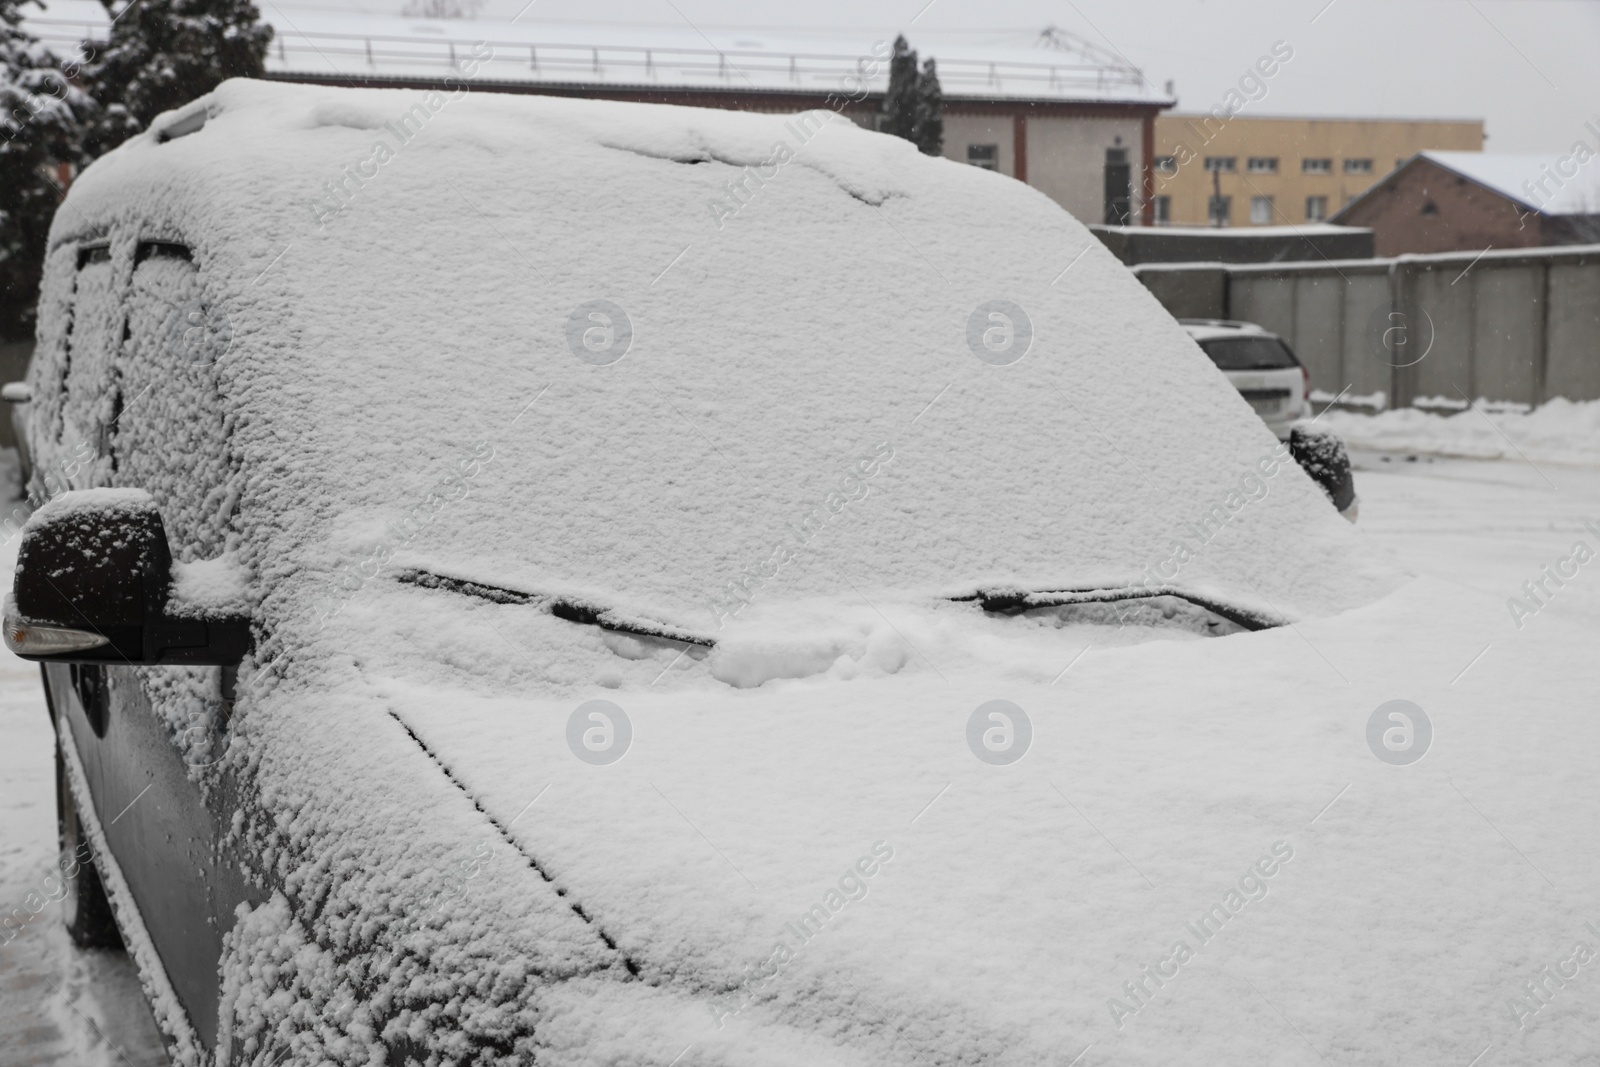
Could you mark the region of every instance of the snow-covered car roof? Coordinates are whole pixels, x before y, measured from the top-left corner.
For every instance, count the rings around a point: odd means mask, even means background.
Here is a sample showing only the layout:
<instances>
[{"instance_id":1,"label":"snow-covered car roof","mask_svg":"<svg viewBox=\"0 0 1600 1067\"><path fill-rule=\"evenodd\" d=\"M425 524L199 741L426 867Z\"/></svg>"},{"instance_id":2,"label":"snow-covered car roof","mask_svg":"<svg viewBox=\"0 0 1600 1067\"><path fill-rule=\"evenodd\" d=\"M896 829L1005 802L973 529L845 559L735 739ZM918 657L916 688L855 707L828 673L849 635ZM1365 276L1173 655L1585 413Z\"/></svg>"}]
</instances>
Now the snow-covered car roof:
<instances>
[{"instance_id":1,"label":"snow-covered car roof","mask_svg":"<svg viewBox=\"0 0 1600 1067\"><path fill-rule=\"evenodd\" d=\"M1268 336L1276 336L1257 324L1242 321L1207 319L1188 319L1179 321L1187 333L1196 341L1200 341L1245 335Z\"/></svg>"}]
</instances>

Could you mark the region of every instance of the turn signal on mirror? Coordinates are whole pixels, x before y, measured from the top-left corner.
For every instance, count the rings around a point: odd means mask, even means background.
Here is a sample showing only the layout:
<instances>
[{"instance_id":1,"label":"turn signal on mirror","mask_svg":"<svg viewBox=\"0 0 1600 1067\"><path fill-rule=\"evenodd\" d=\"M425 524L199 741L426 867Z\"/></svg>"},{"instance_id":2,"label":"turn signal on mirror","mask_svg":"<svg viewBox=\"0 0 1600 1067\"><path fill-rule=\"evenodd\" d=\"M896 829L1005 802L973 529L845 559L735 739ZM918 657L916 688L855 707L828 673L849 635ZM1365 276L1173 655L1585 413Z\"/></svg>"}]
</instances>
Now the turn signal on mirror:
<instances>
[{"instance_id":1,"label":"turn signal on mirror","mask_svg":"<svg viewBox=\"0 0 1600 1067\"><path fill-rule=\"evenodd\" d=\"M14 654L36 656L78 651L99 647L110 643L106 637L89 631L36 624L23 619L17 613L11 595L6 596L4 610L3 636L6 647Z\"/></svg>"}]
</instances>

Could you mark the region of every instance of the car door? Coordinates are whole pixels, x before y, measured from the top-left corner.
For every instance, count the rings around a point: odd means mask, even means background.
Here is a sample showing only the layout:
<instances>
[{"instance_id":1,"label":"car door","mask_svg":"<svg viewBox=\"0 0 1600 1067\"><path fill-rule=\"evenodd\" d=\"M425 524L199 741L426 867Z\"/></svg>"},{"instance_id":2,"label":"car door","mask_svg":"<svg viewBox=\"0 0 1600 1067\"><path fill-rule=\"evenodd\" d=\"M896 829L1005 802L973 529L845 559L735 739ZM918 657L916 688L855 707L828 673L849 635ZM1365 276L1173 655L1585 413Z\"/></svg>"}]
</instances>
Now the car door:
<instances>
[{"instance_id":1,"label":"car door","mask_svg":"<svg viewBox=\"0 0 1600 1067\"><path fill-rule=\"evenodd\" d=\"M51 665L47 669L48 685L74 736L101 828L171 985L203 1046L214 1046L218 1027L218 960L238 903L263 898L240 870L240 858L224 839L239 797L236 784L219 761L231 717L232 671L219 668ZM93 440L94 459L72 484L145 487L160 504L175 560L209 559L224 550L231 509L223 507L231 467L207 334L198 273L188 248L174 242L141 242L120 274L113 257L83 257L74 311L79 321L97 324L92 332L73 334L60 440Z\"/></svg>"}]
</instances>

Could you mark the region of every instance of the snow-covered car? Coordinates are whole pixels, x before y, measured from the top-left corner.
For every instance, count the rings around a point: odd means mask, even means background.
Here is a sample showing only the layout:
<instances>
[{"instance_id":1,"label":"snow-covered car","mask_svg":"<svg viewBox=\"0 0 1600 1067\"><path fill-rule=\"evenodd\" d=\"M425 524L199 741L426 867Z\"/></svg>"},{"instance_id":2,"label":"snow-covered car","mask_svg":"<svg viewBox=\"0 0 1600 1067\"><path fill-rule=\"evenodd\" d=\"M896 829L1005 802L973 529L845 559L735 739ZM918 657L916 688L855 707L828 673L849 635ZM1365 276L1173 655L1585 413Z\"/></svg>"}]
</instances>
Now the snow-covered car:
<instances>
[{"instance_id":1,"label":"snow-covered car","mask_svg":"<svg viewBox=\"0 0 1600 1067\"><path fill-rule=\"evenodd\" d=\"M816 112L786 116L486 93L431 94L231 81L95 162L71 188L52 229L27 406L36 490L66 484L24 528L4 639L42 667L57 734L69 929L84 943L125 942L179 1064L921 1065L1295 1062L1466 1063L1488 1042L1545 1063L1577 1060L1600 1029L1600 1003L1576 989L1524 990L1547 959L1569 974L1596 867L1586 828L1600 789L1574 736L1589 718L1590 634L1540 616L1538 641L1512 635L1494 594L1413 577L1376 555L1138 281L1076 221L1027 186Z\"/></svg>"},{"instance_id":2,"label":"snow-covered car","mask_svg":"<svg viewBox=\"0 0 1600 1067\"><path fill-rule=\"evenodd\" d=\"M1280 439L1287 441L1292 424L1310 413L1310 376L1283 338L1254 323L1234 320L1185 318L1178 321Z\"/></svg>"}]
</instances>

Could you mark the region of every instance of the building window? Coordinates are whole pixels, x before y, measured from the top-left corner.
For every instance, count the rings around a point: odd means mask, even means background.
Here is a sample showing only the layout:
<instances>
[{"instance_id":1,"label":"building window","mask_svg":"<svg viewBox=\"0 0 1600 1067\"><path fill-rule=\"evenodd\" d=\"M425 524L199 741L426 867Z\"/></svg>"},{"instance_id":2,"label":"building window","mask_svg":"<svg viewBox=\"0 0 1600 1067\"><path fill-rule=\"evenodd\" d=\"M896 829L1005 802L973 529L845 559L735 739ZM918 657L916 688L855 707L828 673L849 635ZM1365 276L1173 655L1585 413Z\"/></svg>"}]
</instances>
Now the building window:
<instances>
[{"instance_id":1,"label":"building window","mask_svg":"<svg viewBox=\"0 0 1600 1067\"><path fill-rule=\"evenodd\" d=\"M1254 196L1251 200L1251 222L1255 225L1262 225L1269 224L1273 221L1274 201L1271 196Z\"/></svg>"},{"instance_id":2,"label":"building window","mask_svg":"<svg viewBox=\"0 0 1600 1067\"><path fill-rule=\"evenodd\" d=\"M1211 196L1208 201L1208 219L1211 226L1218 227L1226 227L1231 225L1231 212L1232 196Z\"/></svg>"},{"instance_id":3,"label":"building window","mask_svg":"<svg viewBox=\"0 0 1600 1067\"><path fill-rule=\"evenodd\" d=\"M1165 156L1159 156L1155 158L1155 168L1158 172L1165 173L1176 173L1177 169L1177 164L1174 156L1169 155Z\"/></svg>"},{"instance_id":4,"label":"building window","mask_svg":"<svg viewBox=\"0 0 1600 1067\"><path fill-rule=\"evenodd\" d=\"M1206 171L1211 172L1234 173L1236 169L1236 157L1206 157L1204 165Z\"/></svg>"},{"instance_id":5,"label":"building window","mask_svg":"<svg viewBox=\"0 0 1600 1067\"><path fill-rule=\"evenodd\" d=\"M1346 174L1371 174L1373 170L1373 160L1369 158L1362 159L1344 159L1343 164L1343 169Z\"/></svg>"},{"instance_id":6,"label":"building window","mask_svg":"<svg viewBox=\"0 0 1600 1067\"><path fill-rule=\"evenodd\" d=\"M1249 173L1272 174L1277 174L1279 161L1277 157L1251 157L1248 161L1248 169Z\"/></svg>"},{"instance_id":7,"label":"building window","mask_svg":"<svg viewBox=\"0 0 1600 1067\"><path fill-rule=\"evenodd\" d=\"M1325 158L1306 158L1302 160L1303 174L1327 175L1332 173L1332 160Z\"/></svg>"},{"instance_id":8,"label":"building window","mask_svg":"<svg viewBox=\"0 0 1600 1067\"><path fill-rule=\"evenodd\" d=\"M1311 196L1306 198L1305 207L1305 216L1307 222L1322 222L1328 217L1328 198L1324 196Z\"/></svg>"},{"instance_id":9,"label":"building window","mask_svg":"<svg viewBox=\"0 0 1600 1067\"><path fill-rule=\"evenodd\" d=\"M1152 214L1153 224L1159 226L1171 225L1171 197L1167 195L1157 195L1152 198Z\"/></svg>"},{"instance_id":10,"label":"building window","mask_svg":"<svg viewBox=\"0 0 1600 1067\"><path fill-rule=\"evenodd\" d=\"M998 146L994 144L970 144L967 149L967 163L987 170L998 171Z\"/></svg>"},{"instance_id":11,"label":"building window","mask_svg":"<svg viewBox=\"0 0 1600 1067\"><path fill-rule=\"evenodd\" d=\"M1438 206L1434 200L1428 199L1423 204L1421 210L1421 214L1427 216L1435 216L1439 214L1439 210Z\"/></svg>"}]
</instances>

